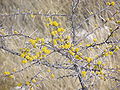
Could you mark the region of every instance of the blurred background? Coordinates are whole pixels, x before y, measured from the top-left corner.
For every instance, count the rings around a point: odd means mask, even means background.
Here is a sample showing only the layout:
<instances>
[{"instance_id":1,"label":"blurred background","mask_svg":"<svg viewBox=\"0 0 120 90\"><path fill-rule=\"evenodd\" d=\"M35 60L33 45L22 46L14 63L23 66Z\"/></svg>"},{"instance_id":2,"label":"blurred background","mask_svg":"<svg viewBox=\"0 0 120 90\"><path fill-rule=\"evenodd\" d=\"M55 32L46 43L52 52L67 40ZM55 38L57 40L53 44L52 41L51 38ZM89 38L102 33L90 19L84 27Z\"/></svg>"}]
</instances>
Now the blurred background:
<instances>
[{"instance_id":1,"label":"blurred background","mask_svg":"<svg viewBox=\"0 0 120 90\"><path fill-rule=\"evenodd\" d=\"M62 27L66 28L66 33L64 34L69 35L71 32L71 25L70 16L72 12L72 0L0 0L0 33L1 35L18 33L22 33L26 35L30 36L34 38L38 37L43 38L41 37L48 38L49 40L49 35L48 30L50 29L46 27L48 17L53 18L51 19L56 20L61 23ZM116 26L115 21L119 19L120 19L120 13L119 13L115 15L113 14L120 11L120 1L112 0L80 0L76 10L75 22L75 26L79 28L76 29L76 39L83 39L83 44L92 43L93 38L97 38L99 43L100 42L104 40L105 40L110 33L110 28L115 28ZM76 81L76 78L69 77L71 78L65 78L56 80L56 79L51 80L51 79L46 80L42 83L41 81L39 88L35 88L35 90L78 90L79 88L79 83L77 79ZM14 90L16 86L16 83L21 82L28 79L34 75L32 74L37 73L38 69L42 69L45 67L38 67L34 66L28 70L21 72L16 74L16 79L6 79L3 77L0 78L0 90ZM11 54L1 49L0 50L0 75L2 76L3 72L9 70L7 71L11 71L15 68L20 69L24 67L21 63L21 58L17 56ZM4 38L0 38L1 41L0 45L3 45L11 50L16 51L18 51L20 47L21 48L26 47L28 39L23 37L19 37L15 36L15 37ZM117 85L115 81L108 80L104 81L102 80L98 80L100 81L95 81L95 86L93 86L97 89L90 88L90 90L111 90L112 87L115 90L120 90L120 87L118 87L114 88ZM111 56L106 59L107 64L112 68L120 68L120 52L118 52ZM109 9L103 10L107 7L106 2L112 2L110 1L114 1L117 3L113 6L108 8ZM119 38L120 31L118 29L118 31L114 33L114 37L110 40L118 40ZM88 55L88 56L93 55L97 55L95 54L100 52L95 50L91 53L89 53L89 50L84 53ZM55 61L61 59L61 57L59 57L56 53L56 57L51 56L50 59L51 60ZM96 27L100 27L94 33L85 38L83 37L93 31ZM60 75L64 75L67 71L61 70ZM107 20L112 18L110 17L114 17L109 22L105 23L106 21ZM117 73L116 77L120 79L119 75ZM42 73L41 75L46 75L46 73ZM56 73L53 69L53 73L54 71L57 75L58 70ZM55 14L60 16L54 16ZM97 13L97 12L101 12L102 13ZM96 14L94 15L91 14ZM62 59L61 62L63 61ZM45 72L47 71L42 71Z\"/></svg>"}]
</instances>

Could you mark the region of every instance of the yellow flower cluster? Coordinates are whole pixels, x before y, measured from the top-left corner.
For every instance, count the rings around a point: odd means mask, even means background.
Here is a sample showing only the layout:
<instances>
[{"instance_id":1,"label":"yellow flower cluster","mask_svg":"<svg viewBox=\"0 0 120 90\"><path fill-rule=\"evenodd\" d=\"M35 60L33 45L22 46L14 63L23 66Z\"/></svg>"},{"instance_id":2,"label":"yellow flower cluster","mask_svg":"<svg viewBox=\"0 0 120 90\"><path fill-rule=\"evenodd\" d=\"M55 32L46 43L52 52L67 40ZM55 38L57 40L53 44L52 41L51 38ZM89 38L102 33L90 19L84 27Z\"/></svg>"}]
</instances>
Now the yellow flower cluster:
<instances>
[{"instance_id":1,"label":"yellow flower cluster","mask_svg":"<svg viewBox=\"0 0 120 90\"><path fill-rule=\"evenodd\" d=\"M94 58L89 57L85 57L84 60L85 58L87 62L89 63L94 60L92 59Z\"/></svg>"},{"instance_id":2,"label":"yellow flower cluster","mask_svg":"<svg viewBox=\"0 0 120 90\"><path fill-rule=\"evenodd\" d=\"M109 51L105 53L102 55L107 56L115 54L111 51ZM115 49L114 52L117 50L119 49Z\"/></svg>"},{"instance_id":3,"label":"yellow flower cluster","mask_svg":"<svg viewBox=\"0 0 120 90\"><path fill-rule=\"evenodd\" d=\"M35 45L37 42L37 40L31 39L28 41L33 45Z\"/></svg>"},{"instance_id":4,"label":"yellow flower cluster","mask_svg":"<svg viewBox=\"0 0 120 90\"><path fill-rule=\"evenodd\" d=\"M57 21L53 21L51 18L47 18L47 21L49 21L49 24L46 25L49 26L51 25L52 26L58 27L60 25Z\"/></svg>"},{"instance_id":5,"label":"yellow flower cluster","mask_svg":"<svg viewBox=\"0 0 120 90\"><path fill-rule=\"evenodd\" d=\"M43 47L42 49L42 53L43 52L46 54L50 54L51 52L47 47Z\"/></svg>"},{"instance_id":6,"label":"yellow flower cluster","mask_svg":"<svg viewBox=\"0 0 120 90\"><path fill-rule=\"evenodd\" d=\"M44 45L45 43L44 44L45 40L44 38L38 38L38 37L34 40L35 39L30 39L29 41L35 49L37 47L36 44L36 43L41 42L41 45Z\"/></svg>"},{"instance_id":7,"label":"yellow flower cluster","mask_svg":"<svg viewBox=\"0 0 120 90\"><path fill-rule=\"evenodd\" d=\"M49 23L53 26L57 26L55 27L59 26L59 23L56 21L52 21Z\"/></svg>"},{"instance_id":8,"label":"yellow flower cluster","mask_svg":"<svg viewBox=\"0 0 120 90\"><path fill-rule=\"evenodd\" d=\"M115 5L115 2L113 1L111 2L107 2L106 5L113 6Z\"/></svg>"},{"instance_id":9,"label":"yellow flower cluster","mask_svg":"<svg viewBox=\"0 0 120 90\"><path fill-rule=\"evenodd\" d=\"M26 60L22 60L22 63L27 63L27 60L31 61L34 59L31 55L30 53L25 53L23 52L20 56L23 58L27 59Z\"/></svg>"},{"instance_id":10,"label":"yellow flower cluster","mask_svg":"<svg viewBox=\"0 0 120 90\"><path fill-rule=\"evenodd\" d=\"M9 78L14 78L14 75L9 75L12 73L8 72L4 72L4 75L8 75Z\"/></svg>"},{"instance_id":11,"label":"yellow flower cluster","mask_svg":"<svg viewBox=\"0 0 120 90\"><path fill-rule=\"evenodd\" d=\"M10 75L12 73L8 72L4 72L5 75Z\"/></svg>"},{"instance_id":12,"label":"yellow flower cluster","mask_svg":"<svg viewBox=\"0 0 120 90\"><path fill-rule=\"evenodd\" d=\"M22 60L22 64L23 62L24 64L28 62L27 60Z\"/></svg>"},{"instance_id":13,"label":"yellow flower cluster","mask_svg":"<svg viewBox=\"0 0 120 90\"><path fill-rule=\"evenodd\" d=\"M65 43L64 45L60 45L59 48L66 49L68 49L72 46L71 43Z\"/></svg>"},{"instance_id":14,"label":"yellow flower cluster","mask_svg":"<svg viewBox=\"0 0 120 90\"><path fill-rule=\"evenodd\" d=\"M100 71L96 71L96 74L99 75L104 75L103 71L101 69Z\"/></svg>"},{"instance_id":15,"label":"yellow flower cluster","mask_svg":"<svg viewBox=\"0 0 120 90\"><path fill-rule=\"evenodd\" d=\"M57 28L57 30L52 30L51 33L52 36L62 35L65 30L64 28Z\"/></svg>"}]
</instances>

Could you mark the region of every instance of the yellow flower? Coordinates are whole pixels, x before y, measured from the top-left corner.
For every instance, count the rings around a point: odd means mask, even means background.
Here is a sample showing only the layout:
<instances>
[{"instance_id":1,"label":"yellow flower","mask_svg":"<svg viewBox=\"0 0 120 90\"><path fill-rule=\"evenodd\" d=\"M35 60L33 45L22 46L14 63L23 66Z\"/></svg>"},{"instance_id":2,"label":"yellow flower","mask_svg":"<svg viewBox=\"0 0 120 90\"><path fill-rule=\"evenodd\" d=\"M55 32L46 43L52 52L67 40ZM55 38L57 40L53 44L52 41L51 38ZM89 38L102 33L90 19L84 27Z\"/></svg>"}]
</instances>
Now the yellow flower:
<instances>
[{"instance_id":1,"label":"yellow flower","mask_svg":"<svg viewBox=\"0 0 120 90\"><path fill-rule=\"evenodd\" d=\"M51 77L51 78L55 78L55 76L52 72Z\"/></svg>"},{"instance_id":2,"label":"yellow flower","mask_svg":"<svg viewBox=\"0 0 120 90\"><path fill-rule=\"evenodd\" d=\"M86 77L87 72L86 71L82 71L81 73L82 77Z\"/></svg>"},{"instance_id":3,"label":"yellow flower","mask_svg":"<svg viewBox=\"0 0 120 90\"><path fill-rule=\"evenodd\" d=\"M45 55L46 54L50 54L52 52L49 50L44 50Z\"/></svg>"},{"instance_id":4,"label":"yellow flower","mask_svg":"<svg viewBox=\"0 0 120 90\"><path fill-rule=\"evenodd\" d=\"M111 17L110 20L114 20L114 17Z\"/></svg>"},{"instance_id":5,"label":"yellow flower","mask_svg":"<svg viewBox=\"0 0 120 90\"><path fill-rule=\"evenodd\" d=\"M80 48L76 48L75 51L78 52L79 52Z\"/></svg>"},{"instance_id":6,"label":"yellow flower","mask_svg":"<svg viewBox=\"0 0 120 90\"><path fill-rule=\"evenodd\" d=\"M109 2L107 2L106 5L111 5L111 3Z\"/></svg>"},{"instance_id":7,"label":"yellow flower","mask_svg":"<svg viewBox=\"0 0 120 90\"><path fill-rule=\"evenodd\" d=\"M81 56L84 54L80 53L78 54Z\"/></svg>"},{"instance_id":8,"label":"yellow flower","mask_svg":"<svg viewBox=\"0 0 120 90\"><path fill-rule=\"evenodd\" d=\"M113 46L111 45L107 46L110 48Z\"/></svg>"},{"instance_id":9,"label":"yellow flower","mask_svg":"<svg viewBox=\"0 0 120 90\"><path fill-rule=\"evenodd\" d=\"M111 55L113 55L113 52L111 51L107 52Z\"/></svg>"},{"instance_id":10,"label":"yellow flower","mask_svg":"<svg viewBox=\"0 0 120 90\"><path fill-rule=\"evenodd\" d=\"M36 80L34 79L31 80L33 81L31 82L36 83Z\"/></svg>"},{"instance_id":11,"label":"yellow flower","mask_svg":"<svg viewBox=\"0 0 120 90\"><path fill-rule=\"evenodd\" d=\"M91 16L93 13L93 12L89 12Z\"/></svg>"},{"instance_id":12,"label":"yellow flower","mask_svg":"<svg viewBox=\"0 0 120 90\"><path fill-rule=\"evenodd\" d=\"M5 31L4 27L3 29L2 27L1 31Z\"/></svg>"},{"instance_id":13,"label":"yellow flower","mask_svg":"<svg viewBox=\"0 0 120 90\"><path fill-rule=\"evenodd\" d=\"M57 31L60 32L62 31L61 28L58 28Z\"/></svg>"},{"instance_id":14,"label":"yellow flower","mask_svg":"<svg viewBox=\"0 0 120 90\"><path fill-rule=\"evenodd\" d=\"M32 61L33 61L33 58L31 57L27 60Z\"/></svg>"},{"instance_id":15,"label":"yellow flower","mask_svg":"<svg viewBox=\"0 0 120 90\"><path fill-rule=\"evenodd\" d=\"M98 27L98 24L95 24L95 27Z\"/></svg>"},{"instance_id":16,"label":"yellow flower","mask_svg":"<svg viewBox=\"0 0 120 90\"><path fill-rule=\"evenodd\" d=\"M20 87L22 86L22 83L18 83L17 86Z\"/></svg>"},{"instance_id":17,"label":"yellow flower","mask_svg":"<svg viewBox=\"0 0 120 90\"><path fill-rule=\"evenodd\" d=\"M95 55L95 58L98 58L98 55Z\"/></svg>"},{"instance_id":18,"label":"yellow flower","mask_svg":"<svg viewBox=\"0 0 120 90\"><path fill-rule=\"evenodd\" d=\"M63 28L58 28L57 30L58 32L62 32L66 30Z\"/></svg>"},{"instance_id":19,"label":"yellow flower","mask_svg":"<svg viewBox=\"0 0 120 90\"><path fill-rule=\"evenodd\" d=\"M26 85L28 85L29 87L30 83L29 81L28 81L26 81Z\"/></svg>"},{"instance_id":20,"label":"yellow flower","mask_svg":"<svg viewBox=\"0 0 120 90\"><path fill-rule=\"evenodd\" d=\"M101 69L100 71L100 74L103 75L104 75L104 73Z\"/></svg>"},{"instance_id":21,"label":"yellow flower","mask_svg":"<svg viewBox=\"0 0 120 90\"><path fill-rule=\"evenodd\" d=\"M51 21L51 25L55 26L59 26L58 22L57 21L53 21L52 23Z\"/></svg>"},{"instance_id":22,"label":"yellow flower","mask_svg":"<svg viewBox=\"0 0 120 90\"><path fill-rule=\"evenodd\" d=\"M41 56L45 58L46 56L47 55L43 55Z\"/></svg>"},{"instance_id":23,"label":"yellow flower","mask_svg":"<svg viewBox=\"0 0 120 90\"><path fill-rule=\"evenodd\" d=\"M23 62L24 64L28 62L27 60L22 60L22 64Z\"/></svg>"},{"instance_id":24,"label":"yellow flower","mask_svg":"<svg viewBox=\"0 0 120 90\"><path fill-rule=\"evenodd\" d=\"M89 62L93 61L93 58L87 57L84 58L88 61L86 62L91 63Z\"/></svg>"},{"instance_id":25,"label":"yellow flower","mask_svg":"<svg viewBox=\"0 0 120 90\"><path fill-rule=\"evenodd\" d=\"M95 42L98 40L95 38L92 40Z\"/></svg>"},{"instance_id":26,"label":"yellow flower","mask_svg":"<svg viewBox=\"0 0 120 90\"><path fill-rule=\"evenodd\" d=\"M47 18L47 21L52 22L51 18Z\"/></svg>"},{"instance_id":27,"label":"yellow flower","mask_svg":"<svg viewBox=\"0 0 120 90\"><path fill-rule=\"evenodd\" d=\"M72 46L69 44L65 44L64 47L66 49L70 48Z\"/></svg>"},{"instance_id":28,"label":"yellow flower","mask_svg":"<svg viewBox=\"0 0 120 90\"><path fill-rule=\"evenodd\" d=\"M69 63L73 63L72 60L68 60Z\"/></svg>"},{"instance_id":29,"label":"yellow flower","mask_svg":"<svg viewBox=\"0 0 120 90\"><path fill-rule=\"evenodd\" d=\"M60 39L61 42L64 42L64 39Z\"/></svg>"},{"instance_id":30,"label":"yellow flower","mask_svg":"<svg viewBox=\"0 0 120 90\"><path fill-rule=\"evenodd\" d=\"M82 43L79 43L79 45L82 45Z\"/></svg>"},{"instance_id":31,"label":"yellow flower","mask_svg":"<svg viewBox=\"0 0 120 90\"><path fill-rule=\"evenodd\" d=\"M92 74L94 74L94 71L91 71Z\"/></svg>"},{"instance_id":32,"label":"yellow flower","mask_svg":"<svg viewBox=\"0 0 120 90\"><path fill-rule=\"evenodd\" d=\"M81 60L82 59L79 55L75 55L75 58Z\"/></svg>"},{"instance_id":33,"label":"yellow flower","mask_svg":"<svg viewBox=\"0 0 120 90\"><path fill-rule=\"evenodd\" d=\"M61 46L57 46L60 48L62 48L63 45L59 45Z\"/></svg>"},{"instance_id":34,"label":"yellow flower","mask_svg":"<svg viewBox=\"0 0 120 90\"><path fill-rule=\"evenodd\" d=\"M41 45L45 45L45 43L41 43Z\"/></svg>"},{"instance_id":35,"label":"yellow flower","mask_svg":"<svg viewBox=\"0 0 120 90\"><path fill-rule=\"evenodd\" d=\"M108 56L110 54L108 52L104 54L104 56Z\"/></svg>"},{"instance_id":36,"label":"yellow flower","mask_svg":"<svg viewBox=\"0 0 120 90\"><path fill-rule=\"evenodd\" d=\"M115 2L111 2L111 5L114 6L115 4Z\"/></svg>"},{"instance_id":37,"label":"yellow flower","mask_svg":"<svg viewBox=\"0 0 120 90\"><path fill-rule=\"evenodd\" d=\"M18 31L14 31L14 34L18 34Z\"/></svg>"},{"instance_id":38,"label":"yellow flower","mask_svg":"<svg viewBox=\"0 0 120 90\"><path fill-rule=\"evenodd\" d=\"M31 57L27 55L27 56L24 57L29 60L30 58Z\"/></svg>"},{"instance_id":39,"label":"yellow flower","mask_svg":"<svg viewBox=\"0 0 120 90\"><path fill-rule=\"evenodd\" d=\"M115 22L118 24L120 24L120 20L119 20Z\"/></svg>"},{"instance_id":40,"label":"yellow flower","mask_svg":"<svg viewBox=\"0 0 120 90\"><path fill-rule=\"evenodd\" d=\"M67 40L70 40L71 36L67 36Z\"/></svg>"},{"instance_id":41,"label":"yellow flower","mask_svg":"<svg viewBox=\"0 0 120 90\"><path fill-rule=\"evenodd\" d=\"M42 51L46 50L47 48L45 45L42 49Z\"/></svg>"},{"instance_id":42,"label":"yellow flower","mask_svg":"<svg viewBox=\"0 0 120 90\"><path fill-rule=\"evenodd\" d=\"M37 87L39 87L38 83L36 86Z\"/></svg>"},{"instance_id":43,"label":"yellow flower","mask_svg":"<svg viewBox=\"0 0 120 90\"><path fill-rule=\"evenodd\" d=\"M58 34L58 32L56 31L53 32L56 34Z\"/></svg>"},{"instance_id":44,"label":"yellow flower","mask_svg":"<svg viewBox=\"0 0 120 90\"><path fill-rule=\"evenodd\" d=\"M105 78L101 76L100 79L105 80Z\"/></svg>"},{"instance_id":45,"label":"yellow flower","mask_svg":"<svg viewBox=\"0 0 120 90\"><path fill-rule=\"evenodd\" d=\"M23 53L20 55L23 59L25 56L25 54Z\"/></svg>"},{"instance_id":46,"label":"yellow flower","mask_svg":"<svg viewBox=\"0 0 120 90\"><path fill-rule=\"evenodd\" d=\"M30 14L31 18L35 18L35 15L31 14L31 16Z\"/></svg>"},{"instance_id":47,"label":"yellow flower","mask_svg":"<svg viewBox=\"0 0 120 90\"><path fill-rule=\"evenodd\" d=\"M92 45L90 44L85 45L88 47Z\"/></svg>"},{"instance_id":48,"label":"yellow flower","mask_svg":"<svg viewBox=\"0 0 120 90\"><path fill-rule=\"evenodd\" d=\"M76 54L70 50L68 52L73 56Z\"/></svg>"},{"instance_id":49,"label":"yellow flower","mask_svg":"<svg viewBox=\"0 0 120 90\"><path fill-rule=\"evenodd\" d=\"M73 47L69 48L72 50L70 51L75 51L75 48Z\"/></svg>"},{"instance_id":50,"label":"yellow flower","mask_svg":"<svg viewBox=\"0 0 120 90\"><path fill-rule=\"evenodd\" d=\"M41 42L45 42L45 39L43 38L41 38Z\"/></svg>"},{"instance_id":51,"label":"yellow flower","mask_svg":"<svg viewBox=\"0 0 120 90\"><path fill-rule=\"evenodd\" d=\"M28 48L27 47L25 51L28 52L31 50ZM29 54L30 54L30 53L29 52Z\"/></svg>"},{"instance_id":52,"label":"yellow flower","mask_svg":"<svg viewBox=\"0 0 120 90\"><path fill-rule=\"evenodd\" d=\"M96 70L96 74L100 75L99 74L101 73L97 71Z\"/></svg>"},{"instance_id":53,"label":"yellow flower","mask_svg":"<svg viewBox=\"0 0 120 90\"><path fill-rule=\"evenodd\" d=\"M50 24L45 24L47 28L48 27L49 27Z\"/></svg>"},{"instance_id":54,"label":"yellow flower","mask_svg":"<svg viewBox=\"0 0 120 90\"><path fill-rule=\"evenodd\" d=\"M54 38L53 43L53 45L57 45L57 42Z\"/></svg>"},{"instance_id":55,"label":"yellow flower","mask_svg":"<svg viewBox=\"0 0 120 90\"><path fill-rule=\"evenodd\" d=\"M49 70L48 68L47 72L51 72L50 68Z\"/></svg>"},{"instance_id":56,"label":"yellow flower","mask_svg":"<svg viewBox=\"0 0 120 90\"><path fill-rule=\"evenodd\" d=\"M33 46L38 42L36 40L30 39L29 41Z\"/></svg>"},{"instance_id":57,"label":"yellow flower","mask_svg":"<svg viewBox=\"0 0 120 90\"><path fill-rule=\"evenodd\" d=\"M31 57L33 60L39 58L35 55L31 56Z\"/></svg>"},{"instance_id":58,"label":"yellow flower","mask_svg":"<svg viewBox=\"0 0 120 90\"><path fill-rule=\"evenodd\" d=\"M9 78L14 78L14 75L10 75Z\"/></svg>"},{"instance_id":59,"label":"yellow flower","mask_svg":"<svg viewBox=\"0 0 120 90\"><path fill-rule=\"evenodd\" d=\"M38 37L36 39L37 42L42 40Z\"/></svg>"},{"instance_id":60,"label":"yellow flower","mask_svg":"<svg viewBox=\"0 0 120 90\"><path fill-rule=\"evenodd\" d=\"M56 35L54 30L53 32L52 30L51 35L55 36Z\"/></svg>"},{"instance_id":61,"label":"yellow flower","mask_svg":"<svg viewBox=\"0 0 120 90\"><path fill-rule=\"evenodd\" d=\"M98 67L98 65L94 65L94 69L97 69Z\"/></svg>"},{"instance_id":62,"label":"yellow flower","mask_svg":"<svg viewBox=\"0 0 120 90\"><path fill-rule=\"evenodd\" d=\"M116 46L114 51L116 52L117 51L120 49L118 46Z\"/></svg>"},{"instance_id":63,"label":"yellow flower","mask_svg":"<svg viewBox=\"0 0 120 90\"><path fill-rule=\"evenodd\" d=\"M102 64L102 61L98 61L97 64L100 65Z\"/></svg>"}]
</instances>

